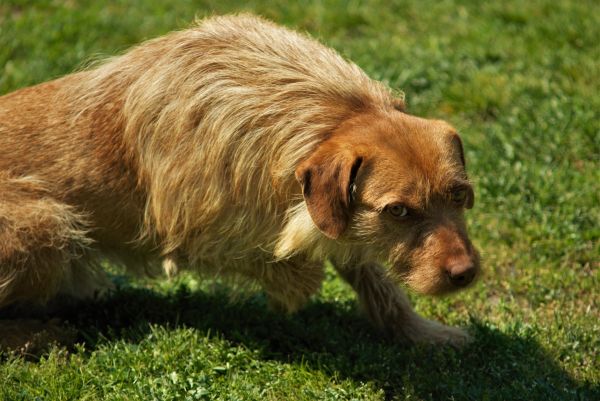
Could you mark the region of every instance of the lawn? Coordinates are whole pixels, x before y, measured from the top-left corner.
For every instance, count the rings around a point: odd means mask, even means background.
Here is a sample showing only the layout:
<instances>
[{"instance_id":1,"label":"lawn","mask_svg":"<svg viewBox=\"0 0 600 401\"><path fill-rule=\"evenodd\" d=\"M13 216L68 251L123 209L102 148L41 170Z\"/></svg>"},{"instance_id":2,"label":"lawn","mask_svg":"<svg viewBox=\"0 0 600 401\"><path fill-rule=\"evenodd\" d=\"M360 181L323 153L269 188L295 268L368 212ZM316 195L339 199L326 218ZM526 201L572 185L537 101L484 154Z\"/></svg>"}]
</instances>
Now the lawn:
<instances>
[{"instance_id":1,"label":"lawn","mask_svg":"<svg viewBox=\"0 0 600 401\"><path fill-rule=\"evenodd\" d=\"M110 298L60 313L77 331L79 345L68 349L56 347L36 361L8 354L0 356L0 400L572 400L600 400L600 5L595 1L504 1L500 2L411 0L323 1L298 2L276 1L122 0L118 1L0 0L0 94L63 75L101 57L121 52L137 42L188 26L195 17L249 10L313 35L359 64L369 75L405 92L411 114L446 119L461 131L476 195L475 209L468 212L471 237L483 253L484 277L473 289L444 299L411 295L417 310L427 317L468 328L476 340L464 349L400 346L379 336L357 312L354 295L330 270L322 292L306 309L291 317L270 313L260 292L250 293L235 302L227 301L231 291L226 285L183 276L173 280L133 280L114 274L119 290Z\"/></svg>"}]
</instances>

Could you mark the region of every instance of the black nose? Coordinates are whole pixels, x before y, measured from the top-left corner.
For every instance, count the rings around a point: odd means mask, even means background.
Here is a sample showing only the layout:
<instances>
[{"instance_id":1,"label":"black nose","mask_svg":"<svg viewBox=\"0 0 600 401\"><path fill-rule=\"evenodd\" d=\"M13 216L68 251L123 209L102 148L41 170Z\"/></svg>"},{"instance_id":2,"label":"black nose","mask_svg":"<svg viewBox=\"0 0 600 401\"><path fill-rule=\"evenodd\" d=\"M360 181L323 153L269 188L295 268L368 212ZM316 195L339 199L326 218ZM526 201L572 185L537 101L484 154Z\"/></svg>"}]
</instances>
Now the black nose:
<instances>
[{"instance_id":1,"label":"black nose","mask_svg":"<svg viewBox=\"0 0 600 401\"><path fill-rule=\"evenodd\" d=\"M454 285L458 287L462 287L466 286L472 282L476 274L476 268L472 265L467 265L463 266L453 266L446 269L450 282Z\"/></svg>"}]
</instances>

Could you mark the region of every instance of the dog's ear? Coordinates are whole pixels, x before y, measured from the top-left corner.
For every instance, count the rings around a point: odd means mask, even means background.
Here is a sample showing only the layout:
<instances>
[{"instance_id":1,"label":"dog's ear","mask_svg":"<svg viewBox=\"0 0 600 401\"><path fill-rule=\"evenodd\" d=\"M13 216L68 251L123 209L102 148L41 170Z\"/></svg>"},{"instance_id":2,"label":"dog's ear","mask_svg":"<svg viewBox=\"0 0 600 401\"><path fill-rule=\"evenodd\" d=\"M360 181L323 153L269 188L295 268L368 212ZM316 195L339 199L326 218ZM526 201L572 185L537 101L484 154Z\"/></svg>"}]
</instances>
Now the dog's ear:
<instances>
[{"instance_id":1,"label":"dog's ear","mask_svg":"<svg viewBox=\"0 0 600 401\"><path fill-rule=\"evenodd\" d=\"M462 141L460 137L457 133L453 133L451 136L450 142L451 144L453 153L461 162L466 172L466 164L464 155L464 151Z\"/></svg>"},{"instance_id":2,"label":"dog's ear","mask_svg":"<svg viewBox=\"0 0 600 401\"><path fill-rule=\"evenodd\" d=\"M456 158L460 160L464 169L465 178L467 177L466 170L466 164L464 155L464 151L462 141L459 135L454 132L451 137L451 144L453 153ZM472 208L474 204L474 194L473 190L469 185L467 199L465 207L468 209Z\"/></svg>"},{"instance_id":3,"label":"dog's ear","mask_svg":"<svg viewBox=\"0 0 600 401\"><path fill-rule=\"evenodd\" d=\"M356 189L354 180L364 159L349 151L337 153L329 150L325 146L298 166L295 173L296 178L302 186L303 194L310 215L317 228L330 238L336 239L344 232L351 218L353 200Z\"/></svg>"}]
</instances>

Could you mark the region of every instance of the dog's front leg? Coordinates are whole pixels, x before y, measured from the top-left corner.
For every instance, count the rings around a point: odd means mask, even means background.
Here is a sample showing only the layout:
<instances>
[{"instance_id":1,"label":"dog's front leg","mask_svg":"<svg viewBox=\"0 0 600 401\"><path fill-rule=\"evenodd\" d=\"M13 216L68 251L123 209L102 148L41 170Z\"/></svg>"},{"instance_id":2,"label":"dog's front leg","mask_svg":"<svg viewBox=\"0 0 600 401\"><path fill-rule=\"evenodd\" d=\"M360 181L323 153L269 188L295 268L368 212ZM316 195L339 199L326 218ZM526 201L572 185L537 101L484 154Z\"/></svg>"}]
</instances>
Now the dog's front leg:
<instances>
[{"instance_id":1,"label":"dog's front leg","mask_svg":"<svg viewBox=\"0 0 600 401\"><path fill-rule=\"evenodd\" d=\"M458 346L466 343L469 339L468 333L460 329L447 326L437 322L428 320L420 316L413 310L405 293L389 279L382 267L376 264L364 264L366 265L336 267L343 279L349 283L358 294L359 302L369 318L376 326L395 338L414 343L445 343Z\"/></svg>"}]
</instances>

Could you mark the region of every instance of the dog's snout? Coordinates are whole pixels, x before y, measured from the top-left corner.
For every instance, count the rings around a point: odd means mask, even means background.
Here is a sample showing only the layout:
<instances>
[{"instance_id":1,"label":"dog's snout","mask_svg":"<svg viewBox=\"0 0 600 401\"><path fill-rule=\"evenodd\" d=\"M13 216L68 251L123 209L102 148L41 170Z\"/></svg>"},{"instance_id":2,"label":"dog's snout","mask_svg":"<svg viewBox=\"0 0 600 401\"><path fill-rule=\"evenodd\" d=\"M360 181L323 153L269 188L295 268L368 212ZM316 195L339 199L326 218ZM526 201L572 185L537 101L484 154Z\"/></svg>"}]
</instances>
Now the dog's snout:
<instances>
[{"instance_id":1,"label":"dog's snout","mask_svg":"<svg viewBox=\"0 0 600 401\"><path fill-rule=\"evenodd\" d=\"M477 268L472 257L470 257L468 253L461 252L447 259L445 265L445 269L451 284L457 287L464 287L471 284L477 273Z\"/></svg>"},{"instance_id":2,"label":"dog's snout","mask_svg":"<svg viewBox=\"0 0 600 401\"><path fill-rule=\"evenodd\" d=\"M446 272L450 281L453 285L458 287L462 287L466 286L472 282L476 275L476 268L474 264L470 260L468 261L458 262L449 264L446 268Z\"/></svg>"}]
</instances>

